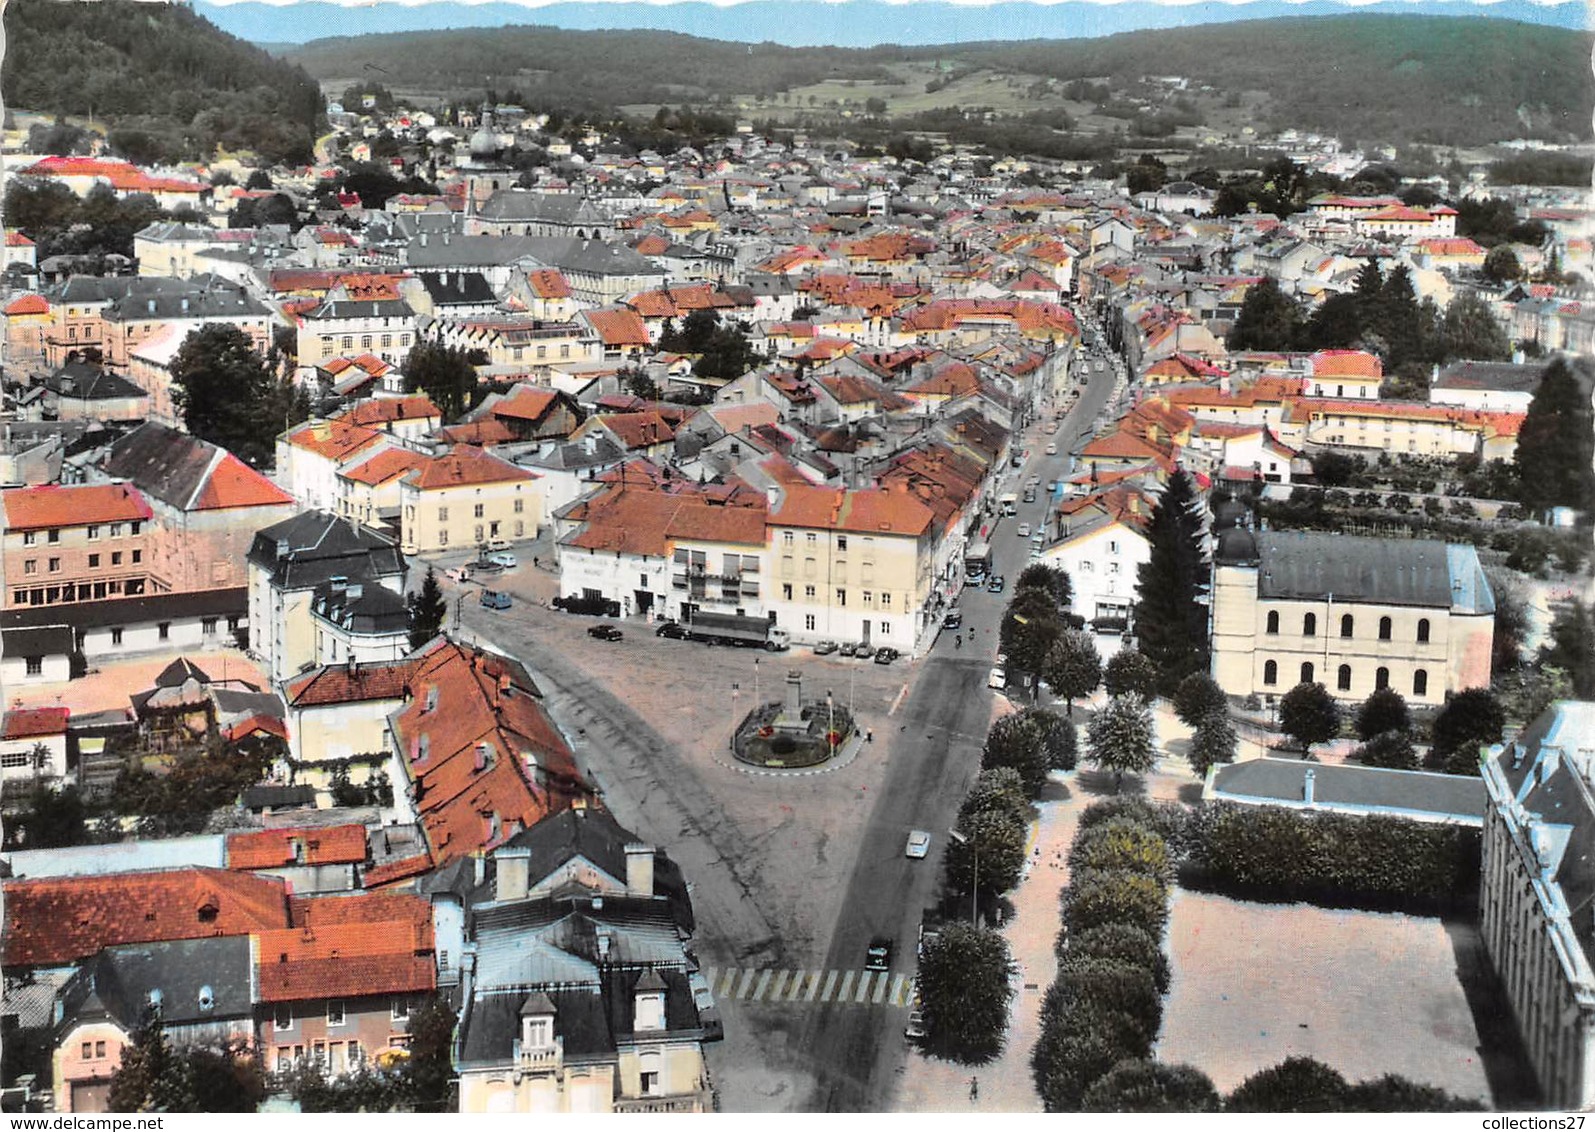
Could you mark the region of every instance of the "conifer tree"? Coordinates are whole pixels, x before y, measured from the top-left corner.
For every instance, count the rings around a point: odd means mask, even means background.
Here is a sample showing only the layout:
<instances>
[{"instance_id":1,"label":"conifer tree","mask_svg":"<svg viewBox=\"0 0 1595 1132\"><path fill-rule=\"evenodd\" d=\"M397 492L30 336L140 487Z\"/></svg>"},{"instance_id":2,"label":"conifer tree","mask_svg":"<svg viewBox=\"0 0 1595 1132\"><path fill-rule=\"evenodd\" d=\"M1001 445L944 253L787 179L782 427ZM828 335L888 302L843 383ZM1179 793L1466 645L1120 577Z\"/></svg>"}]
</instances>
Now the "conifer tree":
<instances>
[{"instance_id":1,"label":"conifer tree","mask_svg":"<svg viewBox=\"0 0 1595 1132\"><path fill-rule=\"evenodd\" d=\"M1559 358L1547 368L1520 428L1515 458L1521 485L1521 503L1535 514L1559 505L1587 511L1595 500L1595 474L1590 466L1595 452L1595 434L1588 395L1581 392L1580 384L1566 361Z\"/></svg>"},{"instance_id":2,"label":"conifer tree","mask_svg":"<svg viewBox=\"0 0 1595 1132\"><path fill-rule=\"evenodd\" d=\"M1139 650L1159 669L1158 691L1171 696L1185 676L1207 668L1208 652L1206 607L1198 599L1206 592L1210 569L1204 552L1202 512L1190 476L1181 468L1170 480L1150 519L1150 560L1139 567L1135 624Z\"/></svg>"},{"instance_id":3,"label":"conifer tree","mask_svg":"<svg viewBox=\"0 0 1595 1132\"><path fill-rule=\"evenodd\" d=\"M420 591L409 599L409 645L412 651L420 648L442 631L447 612L447 606L433 568L429 567Z\"/></svg>"}]
</instances>

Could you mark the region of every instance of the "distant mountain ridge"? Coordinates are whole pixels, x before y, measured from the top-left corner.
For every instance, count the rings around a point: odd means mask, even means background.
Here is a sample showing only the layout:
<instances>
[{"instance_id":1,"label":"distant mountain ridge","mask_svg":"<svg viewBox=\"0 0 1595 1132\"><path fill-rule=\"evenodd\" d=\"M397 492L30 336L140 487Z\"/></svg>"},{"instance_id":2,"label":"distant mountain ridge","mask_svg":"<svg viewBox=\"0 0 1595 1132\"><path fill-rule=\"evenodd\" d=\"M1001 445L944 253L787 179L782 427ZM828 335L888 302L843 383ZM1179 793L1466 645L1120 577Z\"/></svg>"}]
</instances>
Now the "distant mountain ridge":
<instances>
[{"instance_id":1,"label":"distant mountain ridge","mask_svg":"<svg viewBox=\"0 0 1595 1132\"><path fill-rule=\"evenodd\" d=\"M777 43L789 47L958 44L978 40L1094 38L1128 31L1289 17L1379 13L1486 17L1574 30L1589 27L1589 9L1577 0L1546 5L1520 0L1481 3L1464 0L1389 0L1356 6L1336 0L1257 0L1168 4L1153 0L1033 2L1002 2L983 6L934 0L888 3L877 0L748 0L724 6L688 0L679 3L607 2L559 2L536 7L502 2L467 4L446 0L409 5L387 2L348 7L314 0L279 6L250 0L230 5L196 1L194 8L228 33L274 48L337 36L515 25L538 25L575 30L628 29L661 30L745 43Z\"/></svg>"}]
</instances>

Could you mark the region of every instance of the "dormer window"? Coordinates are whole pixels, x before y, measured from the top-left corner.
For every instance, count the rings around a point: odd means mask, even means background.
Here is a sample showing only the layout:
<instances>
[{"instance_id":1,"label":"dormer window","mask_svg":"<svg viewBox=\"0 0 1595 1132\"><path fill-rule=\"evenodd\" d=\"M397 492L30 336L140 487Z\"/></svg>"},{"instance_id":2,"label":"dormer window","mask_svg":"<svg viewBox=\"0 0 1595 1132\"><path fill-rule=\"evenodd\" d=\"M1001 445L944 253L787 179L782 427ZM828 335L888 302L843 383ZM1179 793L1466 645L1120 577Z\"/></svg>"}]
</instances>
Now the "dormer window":
<instances>
[{"instance_id":1,"label":"dormer window","mask_svg":"<svg viewBox=\"0 0 1595 1132\"><path fill-rule=\"evenodd\" d=\"M540 1015L523 1018L522 1046L529 1050L544 1050L552 1046L554 1033L552 1016Z\"/></svg>"}]
</instances>

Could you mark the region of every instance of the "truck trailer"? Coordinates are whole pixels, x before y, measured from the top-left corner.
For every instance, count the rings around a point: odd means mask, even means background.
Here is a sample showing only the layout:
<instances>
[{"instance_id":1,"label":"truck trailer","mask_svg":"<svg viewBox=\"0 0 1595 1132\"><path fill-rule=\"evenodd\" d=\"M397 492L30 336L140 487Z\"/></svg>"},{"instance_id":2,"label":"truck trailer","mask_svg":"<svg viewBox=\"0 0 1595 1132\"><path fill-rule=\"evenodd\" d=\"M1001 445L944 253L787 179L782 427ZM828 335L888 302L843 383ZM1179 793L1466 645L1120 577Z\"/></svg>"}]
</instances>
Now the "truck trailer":
<instances>
[{"instance_id":1,"label":"truck trailer","mask_svg":"<svg viewBox=\"0 0 1595 1132\"><path fill-rule=\"evenodd\" d=\"M769 651L781 651L789 647L788 634L766 618L707 612L699 612L683 624L687 639L713 644L746 647L761 647Z\"/></svg>"}]
</instances>

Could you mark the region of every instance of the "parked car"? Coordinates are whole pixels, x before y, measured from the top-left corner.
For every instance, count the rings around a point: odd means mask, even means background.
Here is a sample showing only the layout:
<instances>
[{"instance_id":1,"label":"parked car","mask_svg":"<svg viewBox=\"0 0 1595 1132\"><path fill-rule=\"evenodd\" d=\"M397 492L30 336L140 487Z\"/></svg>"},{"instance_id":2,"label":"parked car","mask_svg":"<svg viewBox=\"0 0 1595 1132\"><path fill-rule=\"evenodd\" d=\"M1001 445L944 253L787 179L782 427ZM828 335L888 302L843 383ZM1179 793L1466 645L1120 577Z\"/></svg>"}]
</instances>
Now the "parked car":
<instances>
[{"instance_id":1,"label":"parked car","mask_svg":"<svg viewBox=\"0 0 1595 1132\"><path fill-rule=\"evenodd\" d=\"M988 593L1000 594L1004 592L1005 586L1005 579L1001 576L993 576L987 586Z\"/></svg>"},{"instance_id":2,"label":"parked car","mask_svg":"<svg viewBox=\"0 0 1595 1132\"><path fill-rule=\"evenodd\" d=\"M463 584L470 580L473 571L471 565L467 564L445 570L445 578L456 584Z\"/></svg>"},{"instance_id":3,"label":"parked car","mask_svg":"<svg viewBox=\"0 0 1595 1132\"><path fill-rule=\"evenodd\" d=\"M479 598L479 602L481 606L497 610L505 610L511 608L512 601L509 594L499 591L484 589Z\"/></svg>"},{"instance_id":4,"label":"parked car","mask_svg":"<svg viewBox=\"0 0 1595 1132\"><path fill-rule=\"evenodd\" d=\"M996 666L991 669L988 676L988 688L1002 690L1006 688L1006 673L1004 668L1000 666Z\"/></svg>"},{"instance_id":5,"label":"parked car","mask_svg":"<svg viewBox=\"0 0 1595 1132\"><path fill-rule=\"evenodd\" d=\"M855 648L853 655L856 659L866 660L871 658L875 651L874 647L867 643L859 643Z\"/></svg>"},{"instance_id":6,"label":"parked car","mask_svg":"<svg viewBox=\"0 0 1595 1132\"><path fill-rule=\"evenodd\" d=\"M494 538L489 540L485 543L485 547L488 552L510 551L511 547L511 543L507 540L500 538Z\"/></svg>"},{"instance_id":7,"label":"parked car","mask_svg":"<svg viewBox=\"0 0 1595 1132\"><path fill-rule=\"evenodd\" d=\"M1031 525L1027 522L1018 523L1016 534L1020 537L1028 537L1031 533Z\"/></svg>"},{"instance_id":8,"label":"parked car","mask_svg":"<svg viewBox=\"0 0 1595 1132\"><path fill-rule=\"evenodd\" d=\"M930 832L919 830L914 830L909 833L905 851L907 857L915 859L924 859L928 854L931 838Z\"/></svg>"},{"instance_id":9,"label":"parked car","mask_svg":"<svg viewBox=\"0 0 1595 1132\"><path fill-rule=\"evenodd\" d=\"M486 561L493 563L504 569L513 569L519 564L515 555L508 551L498 551L488 555Z\"/></svg>"},{"instance_id":10,"label":"parked car","mask_svg":"<svg viewBox=\"0 0 1595 1132\"><path fill-rule=\"evenodd\" d=\"M598 639L608 641L620 641L623 637L623 631L613 625L603 624L598 624L589 627L587 631L589 636Z\"/></svg>"},{"instance_id":11,"label":"parked car","mask_svg":"<svg viewBox=\"0 0 1595 1132\"><path fill-rule=\"evenodd\" d=\"M684 626L672 620L665 620L656 629L656 636L671 639L686 639L687 631Z\"/></svg>"},{"instance_id":12,"label":"parked car","mask_svg":"<svg viewBox=\"0 0 1595 1132\"><path fill-rule=\"evenodd\" d=\"M824 656L837 652L839 646L837 642L828 640L822 640L813 646L813 654L819 656Z\"/></svg>"},{"instance_id":13,"label":"parked car","mask_svg":"<svg viewBox=\"0 0 1595 1132\"><path fill-rule=\"evenodd\" d=\"M889 665L899 658L901 654L897 649L890 647L883 647L876 652L874 662L879 665Z\"/></svg>"},{"instance_id":14,"label":"parked car","mask_svg":"<svg viewBox=\"0 0 1595 1132\"><path fill-rule=\"evenodd\" d=\"M843 657L851 657L855 656L858 645L852 642L840 644L839 651L839 655Z\"/></svg>"},{"instance_id":15,"label":"parked car","mask_svg":"<svg viewBox=\"0 0 1595 1132\"><path fill-rule=\"evenodd\" d=\"M599 596L593 597L571 595L553 598L551 604L557 609L576 614L598 615L618 618L621 614L620 602Z\"/></svg>"},{"instance_id":16,"label":"parked car","mask_svg":"<svg viewBox=\"0 0 1595 1132\"><path fill-rule=\"evenodd\" d=\"M1055 442L1049 442L1045 448L1045 454L1049 456L1053 456L1057 455L1058 450Z\"/></svg>"},{"instance_id":17,"label":"parked car","mask_svg":"<svg viewBox=\"0 0 1595 1132\"><path fill-rule=\"evenodd\" d=\"M871 971L889 971L893 949L892 940L882 936L878 936L871 939L867 948L864 969Z\"/></svg>"},{"instance_id":18,"label":"parked car","mask_svg":"<svg viewBox=\"0 0 1595 1132\"><path fill-rule=\"evenodd\" d=\"M905 1037L909 1040L921 1040L928 1036L928 1032L925 1027L923 1012L919 1010L913 1010L910 1014L904 1032Z\"/></svg>"},{"instance_id":19,"label":"parked car","mask_svg":"<svg viewBox=\"0 0 1595 1132\"><path fill-rule=\"evenodd\" d=\"M961 627L962 623L962 614L961 610L957 605L950 607L944 617L943 627L946 629L957 629Z\"/></svg>"}]
</instances>

